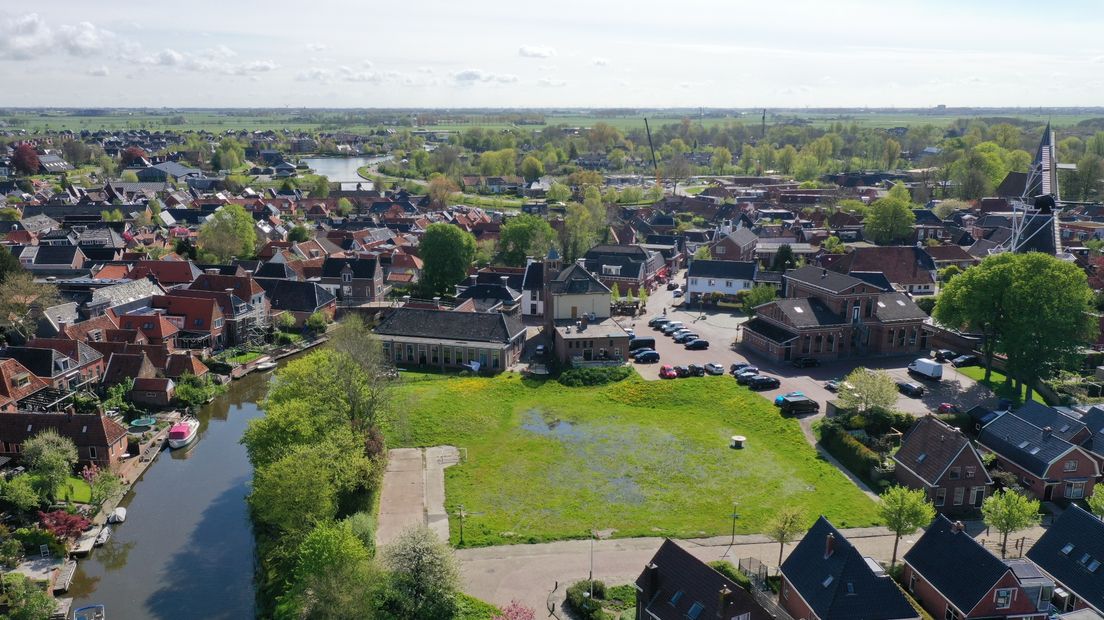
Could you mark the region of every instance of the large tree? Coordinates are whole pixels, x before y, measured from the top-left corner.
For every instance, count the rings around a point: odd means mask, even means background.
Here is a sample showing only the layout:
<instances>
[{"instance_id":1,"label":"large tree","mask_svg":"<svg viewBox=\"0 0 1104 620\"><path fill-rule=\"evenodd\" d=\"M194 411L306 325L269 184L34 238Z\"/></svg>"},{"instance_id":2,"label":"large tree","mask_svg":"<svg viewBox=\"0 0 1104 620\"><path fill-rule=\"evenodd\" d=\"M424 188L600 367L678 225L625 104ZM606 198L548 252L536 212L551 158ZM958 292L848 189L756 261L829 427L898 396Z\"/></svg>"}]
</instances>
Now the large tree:
<instances>
[{"instance_id":1,"label":"large tree","mask_svg":"<svg viewBox=\"0 0 1104 620\"><path fill-rule=\"evenodd\" d=\"M394 616L413 620L431 620L454 617L459 589L459 569L451 549L428 527L421 525L406 530L393 542L383 549L382 557L384 566L390 571L390 587L380 607Z\"/></svg>"},{"instance_id":2,"label":"large tree","mask_svg":"<svg viewBox=\"0 0 1104 620\"><path fill-rule=\"evenodd\" d=\"M854 370L845 377L844 382L848 385L839 387L839 400L844 408L862 412L875 409L886 410L892 409L897 400L897 390L896 383L892 376L884 370L875 370L859 367Z\"/></svg>"},{"instance_id":3,"label":"large tree","mask_svg":"<svg viewBox=\"0 0 1104 620\"><path fill-rule=\"evenodd\" d=\"M555 238L555 233L547 221L539 216L524 214L509 219L501 228L499 241L500 257L503 263L509 266L523 266L528 256L542 257L547 253Z\"/></svg>"},{"instance_id":4,"label":"large tree","mask_svg":"<svg viewBox=\"0 0 1104 620\"><path fill-rule=\"evenodd\" d=\"M241 205L231 204L220 208L199 230L199 242L201 248L219 262L228 262L232 257L247 258L253 255L257 239L253 218Z\"/></svg>"},{"instance_id":5,"label":"large tree","mask_svg":"<svg viewBox=\"0 0 1104 620\"><path fill-rule=\"evenodd\" d=\"M19 261L8 249L6 245L0 245L0 283L4 282L9 274L23 272L23 269Z\"/></svg>"},{"instance_id":6,"label":"large tree","mask_svg":"<svg viewBox=\"0 0 1104 620\"><path fill-rule=\"evenodd\" d=\"M887 197L875 201L871 206L870 211L864 222L864 227L876 244L888 244L907 240L912 233L915 220L915 216L912 211L912 204L903 185L898 184ZM898 186L902 190L895 190Z\"/></svg>"},{"instance_id":7,"label":"large tree","mask_svg":"<svg viewBox=\"0 0 1104 620\"><path fill-rule=\"evenodd\" d=\"M771 271L785 271L796 267L796 261L791 244L785 243L780 246L772 261L771 266Z\"/></svg>"},{"instance_id":8,"label":"large tree","mask_svg":"<svg viewBox=\"0 0 1104 620\"><path fill-rule=\"evenodd\" d=\"M557 181L553 181L549 189L546 194L546 198L548 202L564 202L571 197L571 189L567 186Z\"/></svg>"},{"instance_id":9,"label":"large tree","mask_svg":"<svg viewBox=\"0 0 1104 620\"><path fill-rule=\"evenodd\" d=\"M933 311L933 317L942 324L949 327L983 334L982 347L986 370L984 380L990 381L992 361L998 342L1007 326L1009 315L1015 311L1015 301L1005 294L1011 287L1015 276L1014 267L1019 255L1008 253L1003 253L985 258L979 265L969 269L946 284L942 289Z\"/></svg>"},{"instance_id":10,"label":"large tree","mask_svg":"<svg viewBox=\"0 0 1104 620\"><path fill-rule=\"evenodd\" d=\"M881 496L882 502L879 508L881 519L887 527L894 533L895 537L891 561L891 569L895 565L900 537L914 533L919 528L930 523L935 516L935 509L928 500L924 491L920 489L911 489L901 486L893 486Z\"/></svg>"},{"instance_id":11,"label":"large tree","mask_svg":"<svg viewBox=\"0 0 1104 620\"><path fill-rule=\"evenodd\" d=\"M372 617L370 599L366 593L379 578L371 562L369 551L354 534L347 522L325 522L314 528L297 548L290 590L279 603L280 617L322 618L328 619Z\"/></svg>"},{"instance_id":12,"label":"large tree","mask_svg":"<svg viewBox=\"0 0 1104 620\"><path fill-rule=\"evenodd\" d=\"M457 185L449 178L441 174L435 173L430 178L428 183L427 192L430 199L433 204L440 207L446 206L453 195L459 191Z\"/></svg>"},{"instance_id":13,"label":"large tree","mask_svg":"<svg viewBox=\"0 0 1104 620\"><path fill-rule=\"evenodd\" d=\"M18 332L28 338L33 332L41 311L58 303L57 288L54 284L35 282L31 275L22 270L7 273L0 284L0 328Z\"/></svg>"},{"instance_id":14,"label":"large tree","mask_svg":"<svg viewBox=\"0 0 1104 620\"><path fill-rule=\"evenodd\" d=\"M1002 537L1001 549L1003 558L1006 553L1008 536L1013 532L1025 529L1037 523L1040 504L1038 500L1030 499L1018 492L1007 489L1002 489L985 499L982 505L982 513L986 525L1000 533Z\"/></svg>"},{"instance_id":15,"label":"large tree","mask_svg":"<svg viewBox=\"0 0 1104 620\"><path fill-rule=\"evenodd\" d=\"M776 290L772 285L766 284L757 285L747 291L743 299L743 308L744 313L750 316L754 313L754 308L758 306L774 300L776 296Z\"/></svg>"},{"instance_id":16,"label":"large tree","mask_svg":"<svg viewBox=\"0 0 1104 620\"><path fill-rule=\"evenodd\" d=\"M72 440L61 436L52 428L40 432L25 442L23 446L22 458L28 467L28 471L37 477L45 495L55 499L58 492L72 473L78 459L77 449Z\"/></svg>"},{"instance_id":17,"label":"large tree","mask_svg":"<svg viewBox=\"0 0 1104 620\"><path fill-rule=\"evenodd\" d=\"M11 164L14 170L25 175L33 175L38 173L40 166L40 161L35 147L29 144L21 144L16 148L11 160Z\"/></svg>"},{"instance_id":18,"label":"large tree","mask_svg":"<svg viewBox=\"0 0 1104 620\"><path fill-rule=\"evenodd\" d=\"M456 226L445 223L435 223L428 226L419 247L420 255L424 263L423 274L421 283L424 293L430 296L454 294L453 287L466 277L476 253L476 245L474 236Z\"/></svg>"},{"instance_id":19,"label":"large tree","mask_svg":"<svg viewBox=\"0 0 1104 620\"><path fill-rule=\"evenodd\" d=\"M522 176L529 182L535 181L545 174L545 170L544 165L541 160L531 155L527 155L522 161L520 168Z\"/></svg>"}]
</instances>

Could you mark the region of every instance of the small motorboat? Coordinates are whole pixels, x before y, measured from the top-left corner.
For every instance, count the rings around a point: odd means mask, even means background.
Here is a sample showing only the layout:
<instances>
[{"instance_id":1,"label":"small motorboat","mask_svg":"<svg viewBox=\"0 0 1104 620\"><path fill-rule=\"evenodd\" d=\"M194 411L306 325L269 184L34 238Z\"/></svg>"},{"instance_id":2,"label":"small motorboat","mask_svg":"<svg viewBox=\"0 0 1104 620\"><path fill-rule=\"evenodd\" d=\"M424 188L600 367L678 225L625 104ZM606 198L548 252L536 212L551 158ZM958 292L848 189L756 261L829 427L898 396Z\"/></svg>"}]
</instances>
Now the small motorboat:
<instances>
[{"instance_id":1,"label":"small motorboat","mask_svg":"<svg viewBox=\"0 0 1104 620\"><path fill-rule=\"evenodd\" d=\"M126 508L122 507L118 507L107 517L107 522L115 524L125 522L126 518L127 512Z\"/></svg>"},{"instance_id":2,"label":"small motorboat","mask_svg":"<svg viewBox=\"0 0 1104 620\"><path fill-rule=\"evenodd\" d=\"M112 533L112 528L109 526L104 526L95 540L94 543L95 546L101 546L110 540Z\"/></svg>"},{"instance_id":3,"label":"small motorboat","mask_svg":"<svg viewBox=\"0 0 1104 620\"><path fill-rule=\"evenodd\" d=\"M198 433L199 426L199 422L195 417L188 416L173 424L169 431L168 442L170 448L176 449L184 447L194 441Z\"/></svg>"},{"instance_id":4,"label":"small motorboat","mask_svg":"<svg viewBox=\"0 0 1104 620\"><path fill-rule=\"evenodd\" d=\"M105 605L93 605L80 608L74 611L73 620L106 620L105 609Z\"/></svg>"},{"instance_id":5,"label":"small motorboat","mask_svg":"<svg viewBox=\"0 0 1104 620\"><path fill-rule=\"evenodd\" d=\"M271 360L267 360L260 363L255 366L255 370L263 372L277 368L277 363Z\"/></svg>"}]
</instances>

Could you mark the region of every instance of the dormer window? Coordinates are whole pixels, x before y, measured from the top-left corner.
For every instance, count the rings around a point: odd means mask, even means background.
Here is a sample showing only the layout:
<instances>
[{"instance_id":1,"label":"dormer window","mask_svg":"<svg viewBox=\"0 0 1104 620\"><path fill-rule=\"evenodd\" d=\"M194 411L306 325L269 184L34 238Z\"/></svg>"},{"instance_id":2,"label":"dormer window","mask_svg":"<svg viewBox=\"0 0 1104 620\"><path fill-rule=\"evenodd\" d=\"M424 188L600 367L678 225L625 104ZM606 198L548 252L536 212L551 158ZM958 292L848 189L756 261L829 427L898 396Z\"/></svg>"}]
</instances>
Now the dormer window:
<instances>
[{"instance_id":1,"label":"dormer window","mask_svg":"<svg viewBox=\"0 0 1104 620\"><path fill-rule=\"evenodd\" d=\"M342 281L345 283L351 283L353 278L352 277L352 273L350 272L346 272L342 274Z\"/></svg>"}]
</instances>

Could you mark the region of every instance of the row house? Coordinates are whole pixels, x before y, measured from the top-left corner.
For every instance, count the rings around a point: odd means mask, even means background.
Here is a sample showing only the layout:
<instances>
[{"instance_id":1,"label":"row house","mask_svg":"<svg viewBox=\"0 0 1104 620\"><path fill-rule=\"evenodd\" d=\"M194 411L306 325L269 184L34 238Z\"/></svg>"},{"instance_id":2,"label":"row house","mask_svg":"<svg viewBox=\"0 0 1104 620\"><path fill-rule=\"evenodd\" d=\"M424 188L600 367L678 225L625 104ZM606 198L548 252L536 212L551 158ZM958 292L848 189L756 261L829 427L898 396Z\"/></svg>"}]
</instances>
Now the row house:
<instances>
[{"instance_id":1,"label":"row house","mask_svg":"<svg viewBox=\"0 0 1104 620\"><path fill-rule=\"evenodd\" d=\"M84 414L68 412L11 411L0 414L0 456L18 458L26 441L44 431L51 430L73 441L77 449L79 464L86 465L94 464L105 469L118 464L127 450L127 432L125 428L109 417L101 413Z\"/></svg>"},{"instance_id":2,"label":"row house","mask_svg":"<svg viewBox=\"0 0 1104 620\"><path fill-rule=\"evenodd\" d=\"M786 361L799 357L812 357L822 359L840 359L850 357L915 354L928 350L927 334L923 327L928 316L905 293L885 292L882 288L855 277L811 266L784 273L783 298L756 307L754 318L739 327L739 339L745 347L777 361Z\"/></svg>"},{"instance_id":3,"label":"row house","mask_svg":"<svg viewBox=\"0 0 1104 620\"><path fill-rule=\"evenodd\" d=\"M820 265L830 270L845 274L853 272L883 272L896 290L914 295L935 295L938 291L937 265L931 256L924 249L913 246L880 246L876 247L858 247L845 254L825 254L820 257Z\"/></svg>"},{"instance_id":4,"label":"row house","mask_svg":"<svg viewBox=\"0 0 1104 620\"><path fill-rule=\"evenodd\" d=\"M642 286L650 291L655 287L657 279L668 277L669 270L661 253L646 249L638 245L627 246L597 245L586 252L583 261L584 267L599 278L606 286L612 288L615 283L622 295L637 295Z\"/></svg>"},{"instance_id":5,"label":"row house","mask_svg":"<svg viewBox=\"0 0 1104 620\"><path fill-rule=\"evenodd\" d=\"M83 342L64 339L55 339L33 338L27 342L26 346L8 347L0 351L0 357L18 360L27 369L53 389L67 391L75 390L84 385L97 383L104 372L105 362L103 355Z\"/></svg>"},{"instance_id":6,"label":"row house","mask_svg":"<svg viewBox=\"0 0 1104 620\"><path fill-rule=\"evenodd\" d=\"M1075 504L1071 504L1051 525L1025 555L1057 583L1052 593L1051 604L1060 613L1088 610L1104 616L1104 521Z\"/></svg>"},{"instance_id":7,"label":"row house","mask_svg":"<svg viewBox=\"0 0 1104 620\"><path fill-rule=\"evenodd\" d=\"M894 473L897 483L910 488L922 490L940 513L955 514L979 510L993 483L980 455L965 435L958 429L930 415L920 419L905 435L898 450L892 457L896 465Z\"/></svg>"},{"instance_id":8,"label":"row house","mask_svg":"<svg viewBox=\"0 0 1104 620\"><path fill-rule=\"evenodd\" d=\"M611 291L598 276L576 262L564 268L557 252L553 248L545 260L542 279L544 286L544 334L552 343L552 350L561 364L615 363L624 359L628 352L629 338L627 333L611 316Z\"/></svg>"},{"instance_id":9,"label":"row house","mask_svg":"<svg viewBox=\"0 0 1104 620\"><path fill-rule=\"evenodd\" d=\"M723 260L708 260L698 259L692 261L687 270L685 290L689 302L699 301L703 296L720 295L727 301L732 301L738 293L751 289L755 286L758 265L754 262Z\"/></svg>"},{"instance_id":10,"label":"row house","mask_svg":"<svg viewBox=\"0 0 1104 620\"><path fill-rule=\"evenodd\" d=\"M390 287L385 285L383 270L378 259L373 257L341 258L329 257L322 262L320 284L336 296L338 300L347 304L357 304L378 301L386 297Z\"/></svg>"}]
</instances>

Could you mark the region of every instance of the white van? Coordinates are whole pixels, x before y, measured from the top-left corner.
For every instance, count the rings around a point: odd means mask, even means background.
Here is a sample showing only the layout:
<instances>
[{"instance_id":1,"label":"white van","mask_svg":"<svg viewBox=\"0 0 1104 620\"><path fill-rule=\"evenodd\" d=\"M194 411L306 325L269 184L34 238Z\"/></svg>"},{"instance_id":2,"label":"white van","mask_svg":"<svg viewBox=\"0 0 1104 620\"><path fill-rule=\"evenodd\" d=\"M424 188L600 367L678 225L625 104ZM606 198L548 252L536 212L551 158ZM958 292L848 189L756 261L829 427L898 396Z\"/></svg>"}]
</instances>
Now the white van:
<instances>
[{"instance_id":1,"label":"white van","mask_svg":"<svg viewBox=\"0 0 1104 620\"><path fill-rule=\"evenodd\" d=\"M942 377L943 366L933 360L925 358L918 358L907 366L909 373L925 379L940 381Z\"/></svg>"}]
</instances>

